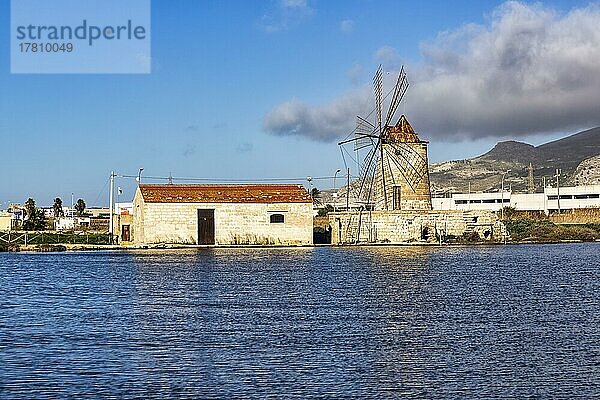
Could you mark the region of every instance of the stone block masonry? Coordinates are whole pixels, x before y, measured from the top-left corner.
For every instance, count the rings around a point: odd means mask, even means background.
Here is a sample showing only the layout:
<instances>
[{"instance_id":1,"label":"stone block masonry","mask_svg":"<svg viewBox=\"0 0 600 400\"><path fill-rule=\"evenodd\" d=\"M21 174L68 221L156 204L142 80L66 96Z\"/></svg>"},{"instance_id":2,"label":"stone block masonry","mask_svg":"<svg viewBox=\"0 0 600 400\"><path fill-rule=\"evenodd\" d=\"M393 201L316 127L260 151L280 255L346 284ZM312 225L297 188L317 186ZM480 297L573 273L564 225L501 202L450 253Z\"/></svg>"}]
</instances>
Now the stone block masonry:
<instances>
[{"instance_id":1,"label":"stone block masonry","mask_svg":"<svg viewBox=\"0 0 600 400\"><path fill-rule=\"evenodd\" d=\"M134 241L139 244L146 243L198 244L198 209L214 209L215 245L312 245L312 203L147 203L138 198L134 202ZM270 218L274 213L283 215L283 223L272 223Z\"/></svg>"},{"instance_id":2,"label":"stone block masonry","mask_svg":"<svg viewBox=\"0 0 600 400\"><path fill-rule=\"evenodd\" d=\"M332 244L377 243L392 243L435 242L442 238L452 236L458 237L476 232L482 240L500 240L506 236L506 229L494 212L486 211L373 211L333 213L328 216L332 230Z\"/></svg>"}]
</instances>

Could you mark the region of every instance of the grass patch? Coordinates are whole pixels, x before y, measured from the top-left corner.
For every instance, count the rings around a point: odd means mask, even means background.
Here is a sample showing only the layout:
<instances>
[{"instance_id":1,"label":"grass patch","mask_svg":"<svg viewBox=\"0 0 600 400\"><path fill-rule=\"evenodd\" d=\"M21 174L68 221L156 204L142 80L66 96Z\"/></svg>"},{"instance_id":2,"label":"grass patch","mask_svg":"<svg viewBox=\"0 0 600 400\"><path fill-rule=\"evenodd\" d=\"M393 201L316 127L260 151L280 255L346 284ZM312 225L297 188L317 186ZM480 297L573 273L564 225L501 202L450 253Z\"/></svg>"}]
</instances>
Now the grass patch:
<instances>
[{"instance_id":1,"label":"grass patch","mask_svg":"<svg viewBox=\"0 0 600 400\"><path fill-rule=\"evenodd\" d=\"M504 222L512 241L524 241L547 242L547 243L572 240L577 241L594 241L600 239L600 224L568 225L557 225L546 219L535 219L524 218L520 219L511 219Z\"/></svg>"}]
</instances>

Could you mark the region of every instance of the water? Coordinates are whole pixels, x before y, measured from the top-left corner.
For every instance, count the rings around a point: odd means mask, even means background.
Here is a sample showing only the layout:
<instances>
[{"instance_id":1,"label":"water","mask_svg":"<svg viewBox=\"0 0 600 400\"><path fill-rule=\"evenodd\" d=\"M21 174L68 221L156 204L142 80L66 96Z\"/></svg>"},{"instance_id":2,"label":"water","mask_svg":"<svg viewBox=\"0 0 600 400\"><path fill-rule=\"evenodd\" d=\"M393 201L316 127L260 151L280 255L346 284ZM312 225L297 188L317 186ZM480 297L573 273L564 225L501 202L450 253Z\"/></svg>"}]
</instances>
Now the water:
<instances>
[{"instance_id":1,"label":"water","mask_svg":"<svg viewBox=\"0 0 600 400\"><path fill-rule=\"evenodd\" d=\"M599 398L600 392L600 244L432 248L377 247L357 249L327 248L305 249L234 249L43 254L0 254L0 398L98 397L182 397L209 398L256 397L355 397L359 398L438 397L564 397Z\"/></svg>"}]
</instances>

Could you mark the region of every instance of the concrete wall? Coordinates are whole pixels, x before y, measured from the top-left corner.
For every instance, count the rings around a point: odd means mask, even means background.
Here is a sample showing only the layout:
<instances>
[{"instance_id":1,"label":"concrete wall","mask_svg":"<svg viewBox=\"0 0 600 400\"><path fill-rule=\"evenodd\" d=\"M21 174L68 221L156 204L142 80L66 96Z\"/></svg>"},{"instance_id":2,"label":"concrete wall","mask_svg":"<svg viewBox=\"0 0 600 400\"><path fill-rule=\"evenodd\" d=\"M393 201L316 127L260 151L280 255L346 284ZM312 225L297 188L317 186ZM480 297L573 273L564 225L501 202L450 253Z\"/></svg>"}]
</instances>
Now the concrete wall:
<instances>
[{"instance_id":1,"label":"concrete wall","mask_svg":"<svg viewBox=\"0 0 600 400\"><path fill-rule=\"evenodd\" d=\"M547 187L544 193L520 194L505 192L502 199L502 193L497 192L464 194L456 193L449 197L432 199L433 210L489 210L496 211L501 209L503 204L523 211L545 211L558 209L557 189ZM560 187L560 206L561 210L565 210L585 208L600 208L600 185L590 185L588 186L566 187Z\"/></svg>"},{"instance_id":2,"label":"concrete wall","mask_svg":"<svg viewBox=\"0 0 600 400\"><path fill-rule=\"evenodd\" d=\"M311 245L313 241L313 228L312 203L277 203L273 204L259 203L246 204L228 203L145 203L137 194L134 203L134 212L132 230L134 243L163 243L196 244L198 240L198 209L215 209L215 241L217 245L255 244L262 245ZM270 215L275 213L285 215L285 223L270 223Z\"/></svg>"},{"instance_id":3,"label":"concrete wall","mask_svg":"<svg viewBox=\"0 0 600 400\"><path fill-rule=\"evenodd\" d=\"M544 211L546 208L545 198L544 193L534 193L530 194L512 194L510 197L510 206L517 210L530 211Z\"/></svg>"},{"instance_id":4,"label":"concrete wall","mask_svg":"<svg viewBox=\"0 0 600 400\"><path fill-rule=\"evenodd\" d=\"M479 234L481 238L490 240L495 239L500 239L506 235L505 228L494 213L486 211L378 211L360 213L355 212L347 213L329 213L330 224L332 228L332 244L356 243L360 226L360 243L380 243L437 242L440 236L459 236L473 232Z\"/></svg>"}]
</instances>

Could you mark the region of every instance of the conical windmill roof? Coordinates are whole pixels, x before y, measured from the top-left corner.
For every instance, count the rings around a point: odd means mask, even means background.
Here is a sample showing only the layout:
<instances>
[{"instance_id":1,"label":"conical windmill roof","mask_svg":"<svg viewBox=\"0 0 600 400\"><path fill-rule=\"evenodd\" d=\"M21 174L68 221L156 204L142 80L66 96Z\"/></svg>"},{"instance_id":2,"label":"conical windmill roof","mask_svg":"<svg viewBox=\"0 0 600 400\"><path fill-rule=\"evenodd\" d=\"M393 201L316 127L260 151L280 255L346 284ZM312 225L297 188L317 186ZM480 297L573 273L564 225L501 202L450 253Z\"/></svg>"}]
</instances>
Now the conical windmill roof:
<instances>
[{"instance_id":1,"label":"conical windmill roof","mask_svg":"<svg viewBox=\"0 0 600 400\"><path fill-rule=\"evenodd\" d=\"M402 115L395 126L387 126L386 129L387 137L394 140L398 142L413 143L417 143L421 142L418 136L405 116L406 115Z\"/></svg>"}]
</instances>

